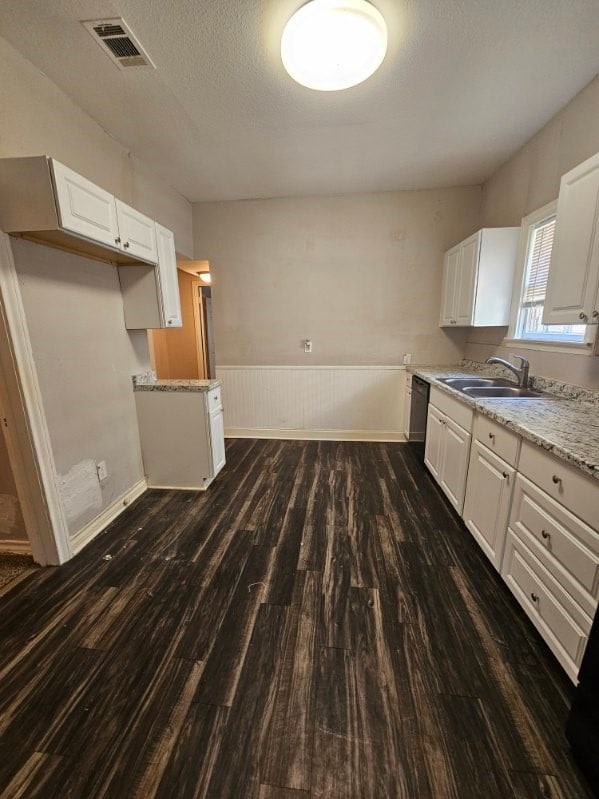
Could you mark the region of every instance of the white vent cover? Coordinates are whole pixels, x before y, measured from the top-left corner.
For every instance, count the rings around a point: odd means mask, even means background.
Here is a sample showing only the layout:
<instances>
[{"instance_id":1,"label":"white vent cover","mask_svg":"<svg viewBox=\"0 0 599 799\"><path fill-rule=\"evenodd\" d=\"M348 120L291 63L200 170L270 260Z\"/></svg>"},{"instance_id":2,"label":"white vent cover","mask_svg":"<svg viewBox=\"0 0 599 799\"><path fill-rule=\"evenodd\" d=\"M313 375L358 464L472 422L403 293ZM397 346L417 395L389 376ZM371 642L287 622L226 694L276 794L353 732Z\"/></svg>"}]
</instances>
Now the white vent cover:
<instances>
[{"instance_id":1,"label":"white vent cover","mask_svg":"<svg viewBox=\"0 0 599 799\"><path fill-rule=\"evenodd\" d=\"M103 50L120 69L135 67L155 67L151 60L138 41L125 21L121 18L83 21L83 25Z\"/></svg>"}]
</instances>

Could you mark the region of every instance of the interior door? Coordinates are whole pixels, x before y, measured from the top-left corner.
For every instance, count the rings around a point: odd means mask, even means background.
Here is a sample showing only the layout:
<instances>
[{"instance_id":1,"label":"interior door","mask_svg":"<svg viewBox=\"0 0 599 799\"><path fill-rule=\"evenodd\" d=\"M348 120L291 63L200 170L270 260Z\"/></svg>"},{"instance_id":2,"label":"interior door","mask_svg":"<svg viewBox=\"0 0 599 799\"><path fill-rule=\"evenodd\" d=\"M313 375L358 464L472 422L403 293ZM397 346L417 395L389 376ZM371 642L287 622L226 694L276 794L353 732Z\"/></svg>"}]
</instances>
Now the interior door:
<instances>
[{"instance_id":1,"label":"interior door","mask_svg":"<svg viewBox=\"0 0 599 799\"><path fill-rule=\"evenodd\" d=\"M126 252L149 263L156 264L158 260L158 254L155 222L138 211L117 199L116 203L119 234L121 241L120 247Z\"/></svg>"},{"instance_id":2,"label":"interior door","mask_svg":"<svg viewBox=\"0 0 599 799\"><path fill-rule=\"evenodd\" d=\"M461 515L463 507L469 456L471 435L465 430L446 416L444 422L444 430L440 458L440 475L439 484L453 506Z\"/></svg>"},{"instance_id":3,"label":"interior door","mask_svg":"<svg viewBox=\"0 0 599 799\"><path fill-rule=\"evenodd\" d=\"M440 327L455 325L456 321L455 315L456 295L458 284L461 254L459 245L446 253L444 264L441 307L440 320Z\"/></svg>"},{"instance_id":4,"label":"interior door","mask_svg":"<svg viewBox=\"0 0 599 799\"><path fill-rule=\"evenodd\" d=\"M461 248L460 271L458 285L456 291L456 304L455 317L457 326L471 326L473 318L477 275L480 250L481 234L478 232L463 242Z\"/></svg>"},{"instance_id":5,"label":"interior door","mask_svg":"<svg viewBox=\"0 0 599 799\"><path fill-rule=\"evenodd\" d=\"M52 158L51 165L56 195L60 226L65 229L90 240L101 243L118 251L120 241L115 197Z\"/></svg>"}]
</instances>

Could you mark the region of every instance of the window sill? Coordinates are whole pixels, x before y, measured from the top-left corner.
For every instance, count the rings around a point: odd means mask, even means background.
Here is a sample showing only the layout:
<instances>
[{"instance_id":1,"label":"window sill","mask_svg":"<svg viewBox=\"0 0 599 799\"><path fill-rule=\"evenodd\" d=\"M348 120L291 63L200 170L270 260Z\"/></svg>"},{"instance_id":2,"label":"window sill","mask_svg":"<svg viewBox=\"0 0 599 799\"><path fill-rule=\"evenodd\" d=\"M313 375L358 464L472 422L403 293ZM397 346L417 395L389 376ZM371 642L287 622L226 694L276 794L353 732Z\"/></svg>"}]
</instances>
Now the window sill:
<instances>
[{"instance_id":1,"label":"window sill","mask_svg":"<svg viewBox=\"0 0 599 799\"><path fill-rule=\"evenodd\" d=\"M594 350L593 343L589 342L582 343L566 342L554 342L541 340L505 338L502 342L502 346L519 349L523 349L567 353L590 356L594 355Z\"/></svg>"}]
</instances>

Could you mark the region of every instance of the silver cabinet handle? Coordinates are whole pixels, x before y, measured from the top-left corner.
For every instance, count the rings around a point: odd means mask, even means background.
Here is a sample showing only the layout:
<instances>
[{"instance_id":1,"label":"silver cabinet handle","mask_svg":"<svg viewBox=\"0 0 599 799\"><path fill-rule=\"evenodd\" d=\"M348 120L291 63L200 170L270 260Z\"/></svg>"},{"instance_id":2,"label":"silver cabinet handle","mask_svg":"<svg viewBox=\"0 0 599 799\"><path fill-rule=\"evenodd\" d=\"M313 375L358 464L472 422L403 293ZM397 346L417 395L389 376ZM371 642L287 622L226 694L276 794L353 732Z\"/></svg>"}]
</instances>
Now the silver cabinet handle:
<instances>
[{"instance_id":1,"label":"silver cabinet handle","mask_svg":"<svg viewBox=\"0 0 599 799\"><path fill-rule=\"evenodd\" d=\"M494 434L490 432L488 435L490 440L495 441L495 434Z\"/></svg>"},{"instance_id":2,"label":"silver cabinet handle","mask_svg":"<svg viewBox=\"0 0 599 799\"><path fill-rule=\"evenodd\" d=\"M537 603L539 598L537 594L533 592L531 592L530 596L532 601L536 603L536 601Z\"/></svg>"},{"instance_id":3,"label":"silver cabinet handle","mask_svg":"<svg viewBox=\"0 0 599 799\"><path fill-rule=\"evenodd\" d=\"M543 529L541 532L543 539L548 540L550 539L550 533Z\"/></svg>"},{"instance_id":4,"label":"silver cabinet handle","mask_svg":"<svg viewBox=\"0 0 599 799\"><path fill-rule=\"evenodd\" d=\"M123 245L125 249L128 249L130 246L129 242L125 242L124 245Z\"/></svg>"},{"instance_id":5,"label":"silver cabinet handle","mask_svg":"<svg viewBox=\"0 0 599 799\"><path fill-rule=\"evenodd\" d=\"M593 318L595 318L599 317L599 310L594 310L592 314Z\"/></svg>"},{"instance_id":6,"label":"silver cabinet handle","mask_svg":"<svg viewBox=\"0 0 599 799\"><path fill-rule=\"evenodd\" d=\"M557 475L553 475L552 478L552 482L557 485L561 484L562 480Z\"/></svg>"},{"instance_id":7,"label":"silver cabinet handle","mask_svg":"<svg viewBox=\"0 0 599 799\"><path fill-rule=\"evenodd\" d=\"M509 473L508 473L504 471L502 473L503 478L507 480L508 478L509 480Z\"/></svg>"},{"instance_id":8,"label":"silver cabinet handle","mask_svg":"<svg viewBox=\"0 0 599 799\"><path fill-rule=\"evenodd\" d=\"M120 244L121 243L121 239L122 238L118 237L114 239L116 244Z\"/></svg>"},{"instance_id":9,"label":"silver cabinet handle","mask_svg":"<svg viewBox=\"0 0 599 799\"><path fill-rule=\"evenodd\" d=\"M584 312L580 312L579 315L579 319L586 321L588 317L587 316Z\"/></svg>"}]
</instances>

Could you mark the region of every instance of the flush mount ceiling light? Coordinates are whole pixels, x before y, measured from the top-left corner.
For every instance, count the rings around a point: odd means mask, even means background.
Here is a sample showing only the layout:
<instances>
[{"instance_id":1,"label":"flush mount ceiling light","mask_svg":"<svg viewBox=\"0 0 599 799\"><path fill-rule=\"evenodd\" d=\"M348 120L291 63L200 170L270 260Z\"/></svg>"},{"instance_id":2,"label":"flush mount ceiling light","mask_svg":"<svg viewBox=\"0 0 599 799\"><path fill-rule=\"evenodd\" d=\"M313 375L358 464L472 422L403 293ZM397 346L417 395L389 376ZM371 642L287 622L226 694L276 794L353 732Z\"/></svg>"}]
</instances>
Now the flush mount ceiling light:
<instances>
[{"instance_id":1,"label":"flush mount ceiling light","mask_svg":"<svg viewBox=\"0 0 599 799\"><path fill-rule=\"evenodd\" d=\"M311 0L299 9L289 20L283 32L281 44L281 57L286 70L293 79L302 85L315 90L328 91L342 90L361 83L373 74L383 61L387 47L387 28L383 16L373 5L365 0Z\"/></svg>"},{"instance_id":2,"label":"flush mount ceiling light","mask_svg":"<svg viewBox=\"0 0 599 799\"><path fill-rule=\"evenodd\" d=\"M210 272L206 272L200 273L198 272L197 274L204 283L210 284L211 282L211 276Z\"/></svg>"}]
</instances>

